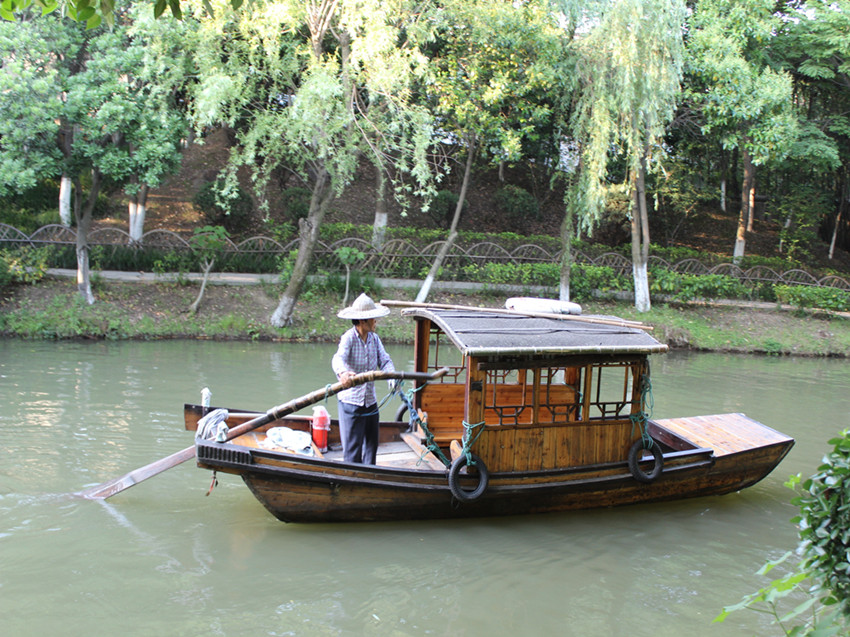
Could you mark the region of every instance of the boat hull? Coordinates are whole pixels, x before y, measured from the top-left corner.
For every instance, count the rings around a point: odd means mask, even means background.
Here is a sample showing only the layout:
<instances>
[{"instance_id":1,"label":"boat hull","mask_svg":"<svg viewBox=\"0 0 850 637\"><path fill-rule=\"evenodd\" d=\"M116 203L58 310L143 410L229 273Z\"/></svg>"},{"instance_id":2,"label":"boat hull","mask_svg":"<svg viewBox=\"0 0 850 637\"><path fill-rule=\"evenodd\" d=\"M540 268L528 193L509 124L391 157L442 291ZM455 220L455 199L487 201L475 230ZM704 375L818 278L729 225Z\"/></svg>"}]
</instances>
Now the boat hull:
<instances>
[{"instance_id":1,"label":"boat hull","mask_svg":"<svg viewBox=\"0 0 850 637\"><path fill-rule=\"evenodd\" d=\"M552 471L493 473L485 493L477 500L460 502L452 495L445 471L395 468L370 465L359 465L258 449L247 449L239 445L199 441L197 445L198 463L201 467L240 475L256 498L279 520L293 522L387 521L510 515L553 512L664 501L734 492L752 485L766 476L790 450L794 440L785 437L772 443L718 456L711 449L699 448L664 453L664 472L651 483L638 482L631 474L626 461ZM477 476L462 478L471 490L477 483Z\"/></svg>"}]
</instances>

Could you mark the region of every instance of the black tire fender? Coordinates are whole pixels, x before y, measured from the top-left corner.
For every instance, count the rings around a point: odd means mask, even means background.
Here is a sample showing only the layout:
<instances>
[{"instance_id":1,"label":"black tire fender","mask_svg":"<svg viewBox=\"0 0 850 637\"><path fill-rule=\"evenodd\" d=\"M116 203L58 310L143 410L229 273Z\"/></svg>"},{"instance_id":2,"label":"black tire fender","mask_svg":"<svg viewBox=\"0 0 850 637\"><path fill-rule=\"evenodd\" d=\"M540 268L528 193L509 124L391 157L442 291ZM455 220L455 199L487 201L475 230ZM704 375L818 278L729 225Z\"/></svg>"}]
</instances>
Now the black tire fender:
<instances>
[{"instance_id":1,"label":"black tire fender","mask_svg":"<svg viewBox=\"0 0 850 637\"><path fill-rule=\"evenodd\" d=\"M404 414L407 413L408 409L407 405L403 403L399 407L396 412L395 417L395 422L400 422L405 421Z\"/></svg>"},{"instance_id":2,"label":"black tire fender","mask_svg":"<svg viewBox=\"0 0 850 637\"><path fill-rule=\"evenodd\" d=\"M476 454L471 454L474 465L478 472L479 480L478 484L475 489L467 491L460 484L459 475L462 468L467 465L467 454L461 454L452 463L448 475L448 482L452 495L460 502L471 502L477 499L483 495L489 484L489 472L486 466L480 458Z\"/></svg>"},{"instance_id":3,"label":"black tire fender","mask_svg":"<svg viewBox=\"0 0 850 637\"><path fill-rule=\"evenodd\" d=\"M630 449L628 455L628 463L629 469L632 475L637 481L648 484L653 482L661 475L663 468L663 455L660 445L650 437L648 444L642 437L634 443ZM654 460L653 469L648 473L644 472L640 465L641 452L645 449L651 452Z\"/></svg>"}]
</instances>

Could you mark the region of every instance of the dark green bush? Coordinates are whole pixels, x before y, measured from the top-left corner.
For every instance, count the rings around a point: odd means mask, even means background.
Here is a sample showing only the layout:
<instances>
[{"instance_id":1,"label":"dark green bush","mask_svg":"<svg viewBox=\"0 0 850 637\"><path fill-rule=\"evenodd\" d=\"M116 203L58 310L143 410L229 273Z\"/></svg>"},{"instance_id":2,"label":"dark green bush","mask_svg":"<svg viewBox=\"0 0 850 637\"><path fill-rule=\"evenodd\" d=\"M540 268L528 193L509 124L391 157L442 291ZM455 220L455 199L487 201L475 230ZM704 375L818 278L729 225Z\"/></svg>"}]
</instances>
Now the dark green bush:
<instances>
[{"instance_id":1,"label":"dark green bush","mask_svg":"<svg viewBox=\"0 0 850 637\"><path fill-rule=\"evenodd\" d=\"M210 225L221 225L232 231L236 230L253 212L253 202L248 194L239 187L234 190L231 197L225 198L219 194L221 182L206 182L199 190L193 199L193 203L204 215L206 222Z\"/></svg>"},{"instance_id":2,"label":"dark green bush","mask_svg":"<svg viewBox=\"0 0 850 637\"><path fill-rule=\"evenodd\" d=\"M664 269L658 268L652 270L650 274L650 292L668 295L679 301L688 301L696 299L715 298L749 298L750 290L736 278L720 274L700 275L674 272Z\"/></svg>"},{"instance_id":3,"label":"dark green bush","mask_svg":"<svg viewBox=\"0 0 850 637\"><path fill-rule=\"evenodd\" d=\"M541 217L538 203L533 195L521 187L508 184L497 190L494 195L494 201L499 210L503 214L505 219L513 228L522 229L528 220L537 220Z\"/></svg>"},{"instance_id":4,"label":"dark green bush","mask_svg":"<svg viewBox=\"0 0 850 637\"><path fill-rule=\"evenodd\" d=\"M309 189L301 187L293 187L285 190L281 193L281 204L286 218L297 226L299 220L308 216L310 210L311 192Z\"/></svg>"},{"instance_id":5,"label":"dark green bush","mask_svg":"<svg viewBox=\"0 0 850 637\"><path fill-rule=\"evenodd\" d=\"M443 190L439 190L429 205L428 213L432 220L441 228L449 228L455 212L459 198L457 194L451 191ZM468 202L464 201L463 208L464 212L468 207Z\"/></svg>"}]
</instances>

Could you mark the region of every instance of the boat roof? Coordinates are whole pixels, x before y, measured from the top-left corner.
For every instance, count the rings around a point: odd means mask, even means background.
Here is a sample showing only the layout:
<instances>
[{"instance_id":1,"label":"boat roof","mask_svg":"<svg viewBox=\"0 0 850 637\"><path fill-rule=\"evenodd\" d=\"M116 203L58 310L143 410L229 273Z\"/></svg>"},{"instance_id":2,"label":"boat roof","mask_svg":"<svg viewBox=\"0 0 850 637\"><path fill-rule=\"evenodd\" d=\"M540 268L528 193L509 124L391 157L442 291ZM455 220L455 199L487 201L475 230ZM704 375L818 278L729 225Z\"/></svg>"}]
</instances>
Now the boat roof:
<instances>
[{"instance_id":1,"label":"boat roof","mask_svg":"<svg viewBox=\"0 0 850 637\"><path fill-rule=\"evenodd\" d=\"M410 308L402 310L403 315L430 320L441 329L464 355L474 357L568 355L604 354L608 355L664 353L668 346L658 341L644 329L630 325L628 321L616 317L592 315L578 316L573 315L555 318L537 315L526 315L505 310L489 310L482 308L456 309Z\"/></svg>"}]
</instances>

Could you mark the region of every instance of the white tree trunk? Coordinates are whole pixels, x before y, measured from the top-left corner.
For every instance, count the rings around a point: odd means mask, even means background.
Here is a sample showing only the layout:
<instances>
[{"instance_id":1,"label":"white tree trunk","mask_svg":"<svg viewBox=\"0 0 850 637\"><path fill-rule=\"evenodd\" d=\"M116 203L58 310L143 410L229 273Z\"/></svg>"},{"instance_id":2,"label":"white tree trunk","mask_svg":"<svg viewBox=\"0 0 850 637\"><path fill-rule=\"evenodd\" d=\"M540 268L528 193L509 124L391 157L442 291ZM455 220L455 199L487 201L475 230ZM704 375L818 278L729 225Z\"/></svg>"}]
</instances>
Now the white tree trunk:
<instances>
[{"instance_id":1,"label":"white tree trunk","mask_svg":"<svg viewBox=\"0 0 850 637\"><path fill-rule=\"evenodd\" d=\"M376 210L374 219L372 237L372 244L377 250L381 250L385 240L388 221L385 180L381 166L378 166Z\"/></svg>"},{"instance_id":2,"label":"white tree trunk","mask_svg":"<svg viewBox=\"0 0 850 637\"><path fill-rule=\"evenodd\" d=\"M726 197L726 193L727 183L725 178L721 179L720 190L721 194L720 201L720 209L725 213L727 209Z\"/></svg>"},{"instance_id":3,"label":"white tree trunk","mask_svg":"<svg viewBox=\"0 0 850 637\"><path fill-rule=\"evenodd\" d=\"M750 203L753 199L754 181L754 176L755 168L753 164L749 152L742 146L741 153L744 173L743 174L743 180L741 198L741 205L737 229L736 239L733 251L733 264L739 264L744 255L745 251L746 234Z\"/></svg>"},{"instance_id":4,"label":"white tree trunk","mask_svg":"<svg viewBox=\"0 0 850 637\"><path fill-rule=\"evenodd\" d=\"M60 181L59 204L59 209L60 223L66 227L70 227L72 219L71 199L72 189L72 182L70 177L63 174Z\"/></svg>"},{"instance_id":5,"label":"white tree trunk","mask_svg":"<svg viewBox=\"0 0 850 637\"><path fill-rule=\"evenodd\" d=\"M651 309L650 292L648 281L647 263L633 263L633 275L635 291L634 295L635 301L635 308L640 312L647 312Z\"/></svg>"},{"instance_id":6,"label":"white tree trunk","mask_svg":"<svg viewBox=\"0 0 850 637\"><path fill-rule=\"evenodd\" d=\"M641 161L640 165L632 180L633 198L632 223L632 252L635 307L639 312L646 312L651 309L648 273L649 231L645 187L645 162Z\"/></svg>"},{"instance_id":7,"label":"white tree trunk","mask_svg":"<svg viewBox=\"0 0 850 637\"><path fill-rule=\"evenodd\" d=\"M136 242L141 243L144 232L144 225L146 213L146 201L149 189L147 185L142 185L135 197L131 198L128 205L129 221L129 233L131 242Z\"/></svg>"},{"instance_id":8,"label":"white tree trunk","mask_svg":"<svg viewBox=\"0 0 850 637\"><path fill-rule=\"evenodd\" d=\"M559 300L564 301L570 301L570 281L572 261L571 248L571 241L573 232L572 215L572 209L568 204L561 227L562 255L560 261L559 294Z\"/></svg>"},{"instance_id":9,"label":"white tree trunk","mask_svg":"<svg viewBox=\"0 0 850 637\"><path fill-rule=\"evenodd\" d=\"M91 225L93 211L101 185L101 177L99 171L93 169L91 189L84 205L82 201L82 189L80 180L75 180L74 187L74 213L77 226L76 252L77 260L77 275L76 279L77 289L88 305L94 304L95 300L91 287L88 236Z\"/></svg>"}]
</instances>

